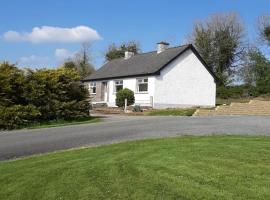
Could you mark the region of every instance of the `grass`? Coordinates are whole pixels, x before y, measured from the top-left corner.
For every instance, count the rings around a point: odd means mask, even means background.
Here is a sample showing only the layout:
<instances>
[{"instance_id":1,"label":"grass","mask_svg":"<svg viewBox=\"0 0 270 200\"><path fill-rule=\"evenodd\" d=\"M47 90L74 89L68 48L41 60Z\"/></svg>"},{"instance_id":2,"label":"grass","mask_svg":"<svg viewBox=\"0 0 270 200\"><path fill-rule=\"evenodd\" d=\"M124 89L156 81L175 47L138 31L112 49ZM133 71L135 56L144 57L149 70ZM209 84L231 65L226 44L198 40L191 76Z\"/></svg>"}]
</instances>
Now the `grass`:
<instances>
[{"instance_id":1,"label":"grass","mask_svg":"<svg viewBox=\"0 0 270 200\"><path fill-rule=\"evenodd\" d=\"M15 199L28 200L32 199L45 200L53 200L62 199L66 200L103 199L179 199L183 200L204 199L222 199L226 200L237 199L270 199L270 137L211 136L203 137L194 137L187 136L183 137L140 141L84 149L65 151L0 163L0 199L7 200Z\"/></svg>"},{"instance_id":2,"label":"grass","mask_svg":"<svg viewBox=\"0 0 270 200\"><path fill-rule=\"evenodd\" d=\"M146 112L146 115L153 116L192 116L193 114L196 110L197 109L192 108L186 109L177 108L173 109L163 109L151 110Z\"/></svg>"},{"instance_id":3,"label":"grass","mask_svg":"<svg viewBox=\"0 0 270 200\"><path fill-rule=\"evenodd\" d=\"M90 123L94 123L101 122L101 120L100 118L92 117L87 117L89 118L85 118L74 120L63 120L51 121L38 123L29 125L23 128L32 129L47 128L56 127L72 125L86 124Z\"/></svg>"}]
</instances>

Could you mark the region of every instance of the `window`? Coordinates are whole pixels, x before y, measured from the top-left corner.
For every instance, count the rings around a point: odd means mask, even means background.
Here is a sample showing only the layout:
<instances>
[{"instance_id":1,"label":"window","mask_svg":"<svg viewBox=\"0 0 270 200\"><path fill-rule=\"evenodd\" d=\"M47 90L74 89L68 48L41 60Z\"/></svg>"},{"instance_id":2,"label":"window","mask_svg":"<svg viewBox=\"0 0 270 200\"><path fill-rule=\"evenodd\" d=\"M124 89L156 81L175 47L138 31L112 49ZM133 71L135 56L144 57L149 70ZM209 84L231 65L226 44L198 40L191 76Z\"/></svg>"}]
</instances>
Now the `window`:
<instances>
[{"instance_id":1,"label":"window","mask_svg":"<svg viewBox=\"0 0 270 200\"><path fill-rule=\"evenodd\" d=\"M115 83L115 89L114 90L116 93L122 89L123 89L123 80L117 80L113 83Z\"/></svg>"},{"instance_id":2,"label":"window","mask_svg":"<svg viewBox=\"0 0 270 200\"><path fill-rule=\"evenodd\" d=\"M148 90L148 78L141 78L137 79L137 92L147 92Z\"/></svg>"},{"instance_id":3,"label":"window","mask_svg":"<svg viewBox=\"0 0 270 200\"><path fill-rule=\"evenodd\" d=\"M91 82L90 85L90 94L96 94L96 82Z\"/></svg>"}]
</instances>

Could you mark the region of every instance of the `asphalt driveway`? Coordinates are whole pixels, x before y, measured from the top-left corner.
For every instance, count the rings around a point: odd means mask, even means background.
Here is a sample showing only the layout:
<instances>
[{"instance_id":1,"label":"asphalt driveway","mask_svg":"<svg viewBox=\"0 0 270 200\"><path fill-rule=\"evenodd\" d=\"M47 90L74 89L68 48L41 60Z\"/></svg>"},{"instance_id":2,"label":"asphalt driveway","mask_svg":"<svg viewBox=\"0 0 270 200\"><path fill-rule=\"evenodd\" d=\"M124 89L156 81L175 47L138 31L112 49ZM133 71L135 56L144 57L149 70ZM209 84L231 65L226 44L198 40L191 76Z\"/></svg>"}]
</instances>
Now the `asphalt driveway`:
<instances>
[{"instance_id":1,"label":"asphalt driveway","mask_svg":"<svg viewBox=\"0 0 270 200\"><path fill-rule=\"evenodd\" d=\"M270 116L262 116L216 117L151 117L147 116L143 117L120 117L105 118L105 122L94 124L77 125L71 126L52 128L28 130L24 130L0 132L0 160L4 160L24 156L55 151L60 150L83 146L88 146L112 143L122 141L150 138L183 135L202 135L225 134L230 134L239 135L243 134L258 135L270 135Z\"/></svg>"}]
</instances>

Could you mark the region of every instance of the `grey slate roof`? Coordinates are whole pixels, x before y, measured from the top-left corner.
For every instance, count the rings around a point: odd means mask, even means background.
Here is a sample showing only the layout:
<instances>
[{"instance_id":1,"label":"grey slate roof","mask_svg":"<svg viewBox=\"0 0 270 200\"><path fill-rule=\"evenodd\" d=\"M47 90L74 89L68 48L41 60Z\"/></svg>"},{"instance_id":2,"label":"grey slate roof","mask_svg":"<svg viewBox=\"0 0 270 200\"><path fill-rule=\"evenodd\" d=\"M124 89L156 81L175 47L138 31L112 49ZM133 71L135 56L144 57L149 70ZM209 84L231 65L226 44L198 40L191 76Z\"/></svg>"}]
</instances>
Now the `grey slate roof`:
<instances>
[{"instance_id":1,"label":"grey slate roof","mask_svg":"<svg viewBox=\"0 0 270 200\"><path fill-rule=\"evenodd\" d=\"M128 59L121 58L115 59L103 65L102 67L92 74L84 79L83 81L91 81L111 79L128 77L159 74L160 70L172 61L177 57L188 49L192 48L191 49L196 51L192 45L184 45L182 46L174 47L166 49L165 51L158 54L156 51L145 53L135 55Z\"/></svg>"}]
</instances>

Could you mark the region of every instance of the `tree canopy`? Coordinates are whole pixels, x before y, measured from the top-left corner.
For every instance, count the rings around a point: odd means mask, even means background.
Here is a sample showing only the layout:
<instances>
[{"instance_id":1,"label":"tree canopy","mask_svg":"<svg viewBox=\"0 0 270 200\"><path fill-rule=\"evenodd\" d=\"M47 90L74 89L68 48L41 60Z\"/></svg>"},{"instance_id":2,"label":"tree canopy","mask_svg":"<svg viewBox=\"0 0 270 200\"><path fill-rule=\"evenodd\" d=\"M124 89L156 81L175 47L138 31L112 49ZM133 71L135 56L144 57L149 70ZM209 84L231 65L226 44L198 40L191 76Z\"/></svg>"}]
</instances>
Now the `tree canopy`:
<instances>
[{"instance_id":1,"label":"tree canopy","mask_svg":"<svg viewBox=\"0 0 270 200\"><path fill-rule=\"evenodd\" d=\"M219 79L222 85L226 85L231 82L233 73L238 66L244 52L243 37L244 39L244 27L238 15L234 13L230 13L228 14L216 14L211 16L204 21L200 21L194 24L193 31L189 37L192 43L194 44L201 55Z\"/></svg>"},{"instance_id":2,"label":"tree canopy","mask_svg":"<svg viewBox=\"0 0 270 200\"><path fill-rule=\"evenodd\" d=\"M95 71L94 67L91 63L92 58L91 56L90 49L91 45L88 43L83 43L80 51L76 53L73 59L69 59L67 60L63 63L63 67L70 69L74 69L78 71L79 74L81 79L82 79L88 76Z\"/></svg>"},{"instance_id":3,"label":"tree canopy","mask_svg":"<svg viewBox=\"0 0 270 200\"><path fill-rule=\"evenodd\" d=\"M270 45L270 14L266 15L262 15L259 19L258 22L259 20L259 27L258 27L261 39L261 40L265 42L269 45Z\"/></svg>"},{"instance_id":4,"label":"tree canopy","mask_svg":"<svg viewBox=\"0 0 270 200\"><path fill-rule=\"evenodd\" d=\"M132 42L123 43L118 46L117 45L113 43L114 44L109 45L108 49L106 50L105 57L106 61L110 61L114 59L124 57L125 53L125 51L129 51L135 53L133 54L138 54L140 51L140 46L138 42L130 41Z\"/></svg>"}]
</instances>

